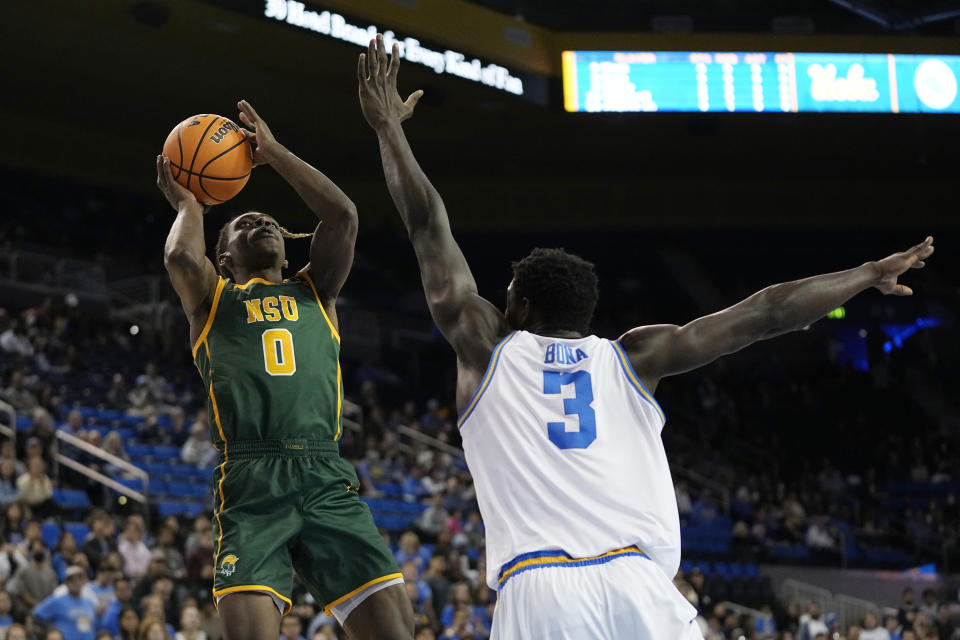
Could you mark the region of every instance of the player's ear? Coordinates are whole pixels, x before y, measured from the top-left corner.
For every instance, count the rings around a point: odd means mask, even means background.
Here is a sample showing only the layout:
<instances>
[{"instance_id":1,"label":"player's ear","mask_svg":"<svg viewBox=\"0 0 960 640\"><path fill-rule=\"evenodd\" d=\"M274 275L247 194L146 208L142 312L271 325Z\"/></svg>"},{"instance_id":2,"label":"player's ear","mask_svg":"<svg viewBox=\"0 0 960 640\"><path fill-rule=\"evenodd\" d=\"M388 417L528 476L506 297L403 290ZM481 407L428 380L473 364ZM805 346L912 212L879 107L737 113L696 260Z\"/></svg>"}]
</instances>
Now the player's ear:
<instances>
[{"instance_id":1,"label":"player's ear","mask_svg":"<svg viewBox=\"0 0 960 640\"><path fill-rule=\"evenodd\" d=\"M287 260L284 260L282 264L283 269L284 268L286 268L290 265L289 264Z\"/></svg>"},{"instance_id":2,"label":"player's ear","mask_svg":"<svg viewBox=\"0 0 960 640\"><path fill-rule=\"evenodd\" d=\"M517 316L521 327L527 325L531 312L531 307L529 298L525 297L521 297L518 302L518 311Z\"/></svg>"},{"instance_id":3,"label":"player's ear","mask_svg":"<svg viewBox=\"0 0 960 640\"><path fill-rule=\"evenodd\" d=\"M221 268L225 267L229 269L230 265L230 259L231 257L229 252L223 252L218 259L218 264Z\"/></svg>"}]
</instances>

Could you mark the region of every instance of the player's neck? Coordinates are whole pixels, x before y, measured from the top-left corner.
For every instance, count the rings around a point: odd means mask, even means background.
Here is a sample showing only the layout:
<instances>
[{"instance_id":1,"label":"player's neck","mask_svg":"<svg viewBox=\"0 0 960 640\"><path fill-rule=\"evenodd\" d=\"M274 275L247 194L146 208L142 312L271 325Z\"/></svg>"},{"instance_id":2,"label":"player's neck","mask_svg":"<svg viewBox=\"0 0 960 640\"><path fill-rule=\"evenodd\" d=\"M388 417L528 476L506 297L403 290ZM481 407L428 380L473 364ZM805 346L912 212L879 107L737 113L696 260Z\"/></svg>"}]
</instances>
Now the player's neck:
<instances>
[{"instance_id":1,"label":"player's neck","mask_svg":"<svg viewBox=\"0 0 960 640\"><path fill-rule=\"evenodd\" d=\"M235 278L235 282L239 284L243 284L248 282L253 279L262 279L274 283L280 283L283 279L281 267L275 267L267 269L246 271L238 269L234 272Z\"/></svg>"},{"instance_id":2,"label":"player's neck","mask_svg":"<svg viewBox=\"0 0 960 640\"><path fill-rule=\"evenodd\" d=\"M570 330L560 329L539 322L535 322L523 328L528 332L545 337L550 337L572 339L576 339L583 338L583 334L579 332Z\"/></svg>"}]
</instances>

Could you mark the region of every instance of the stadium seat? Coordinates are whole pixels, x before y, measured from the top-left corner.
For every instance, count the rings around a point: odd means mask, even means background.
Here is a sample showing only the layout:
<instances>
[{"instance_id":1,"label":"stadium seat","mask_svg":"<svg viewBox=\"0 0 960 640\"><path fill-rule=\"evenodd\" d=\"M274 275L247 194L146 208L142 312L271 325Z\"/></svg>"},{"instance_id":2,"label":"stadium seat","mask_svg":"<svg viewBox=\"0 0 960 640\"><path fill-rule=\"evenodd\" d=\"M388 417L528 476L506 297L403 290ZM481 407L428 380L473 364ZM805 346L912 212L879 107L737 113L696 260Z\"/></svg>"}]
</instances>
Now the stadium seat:
<instances>
[{"instance_id":1,"label":"stadium seat","mask_svg":"<svg viewBox=\"0 0 960 640\"><path fill-rule=\"evenodd\" d=\"M26 431L30 429L33 425L32 417L25 415L17 415L15 421L15 427L17 431Z\"/></svg>"},{"instance_id":2,"label":"stadium seat","mask_svg":"<svg viewBox=\"0 0 960 640\"><path fill-rule=\"evenodd\" d=\"M143 492L145 484L143 478L128 478L118 477L114 476L113 480L126 487L135 491Z\"/></svg>"},{"instance_id":3,"label":"stadium seat","mask_svg":"<svg viewBox=\"0 0 960 640\"><path fill-rule=\"evenodd\" d=\"M70 509L83 509L91 506L89 498L84 491L64 489L53 489L53 499L54 503L63 508Z\"/></svg>"},{"instance_id":4,"label":"stadium seat","mask_svg":"<svg viewBox=\"0 0 960 640\"><path fill-rule=\"evenodd\" d=\"M101 409L98 414L98 418L103 421L110 423L121 420L123 416L122 412L114 410Z\"/></svg>"},{"instance_id":5,"label":"stadium seat","mask_svg":"<svg viewBox=\"0 0 960 640\"><path fill-rule=\"evenodd\" d=\"M151 445L135 443L130 443L125 448L127 455L145 458L149 458L153 453L153 448Z\"/></svg>"},{"instance_id":6,"label":"stadium seat","mask_svg":"<svg viewBox=\"0 0 960 640\"><path fill-rule=\"evenodd\" d=\"M171 446L158 445L152 447L152 454L156 460L179 460L180 452L179 448Z\"/></svg>"},{"instance_id":7,"label":"stadium seat","mask_svg":"<svg viewBox=\"0 0 960 640\"><path fill-rule=\"evenodd\" d=\"M60 525L54 522L44 522L42 526L42 537L44 542L48 548L53 549L59 540L62 532ZM82 540L77 540L78 544L82 544Z\"/></svg>"}]
</instances>

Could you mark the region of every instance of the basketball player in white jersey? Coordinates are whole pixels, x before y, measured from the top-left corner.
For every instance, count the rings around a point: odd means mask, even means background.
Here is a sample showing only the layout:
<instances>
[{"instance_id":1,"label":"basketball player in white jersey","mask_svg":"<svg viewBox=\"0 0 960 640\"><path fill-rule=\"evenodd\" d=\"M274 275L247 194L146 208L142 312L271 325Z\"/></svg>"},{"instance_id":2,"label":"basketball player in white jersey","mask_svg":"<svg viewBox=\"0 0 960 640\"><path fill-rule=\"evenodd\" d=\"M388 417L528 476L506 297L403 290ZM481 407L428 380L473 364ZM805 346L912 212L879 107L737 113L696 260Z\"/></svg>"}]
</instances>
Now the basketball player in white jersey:
<instances>
[{"instance_id":1,"label":"basketball player in white jersey","mask_svg":"<svg viewBox=\"0 0 960 640\"><path fill-rule=\"evenodd\" d=\"M364 116L378 135L387 184L414 246L431 315L456 352L458 365L457 402L461 412L459 424L486 531L488 584L499 593L491 638L498 640L666 640L702 638L691 606L671 584L680 562L680 525L671 477L660 436L665 417L652 394L661 378L689 371L760 340L803 328L861 291L874 287L885 294L910 295L912 291L896 279L910 268L921 268L934 250L931 238L905 252L846 271L771 286L732 307L682 326L660 325L634 328L614 342L586 335L597 298L597 280L590 263L557 249L537 249L515 265L504 314L478 295L474 278L452 235L443 202L415 160L401 127L422 94L418 90L404 102L396 92L397 48L389 60L379 35L359 61L360 100Z\"/></svg>"}]
</instances>

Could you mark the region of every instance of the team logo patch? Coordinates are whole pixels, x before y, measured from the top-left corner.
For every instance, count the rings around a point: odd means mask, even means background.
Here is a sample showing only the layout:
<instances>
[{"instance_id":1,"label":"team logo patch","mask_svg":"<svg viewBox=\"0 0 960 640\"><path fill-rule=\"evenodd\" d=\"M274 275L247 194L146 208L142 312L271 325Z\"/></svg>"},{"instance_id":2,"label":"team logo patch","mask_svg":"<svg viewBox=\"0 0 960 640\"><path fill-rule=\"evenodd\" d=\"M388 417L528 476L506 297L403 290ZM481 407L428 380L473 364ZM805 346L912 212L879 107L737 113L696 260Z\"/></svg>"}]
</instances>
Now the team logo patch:
<instances>
[{"instance_id":1,"label":"team logo patch","mask_svg":"<svg viewBox=\"0 0 960 640\"><path fill-rule=\"evenodd\" d=\"M236 563L240 560L237 556L229 553L221 562L219 571L222 576L229 577L234 573L236 568Z\"/></svg>"}]
</instances>

